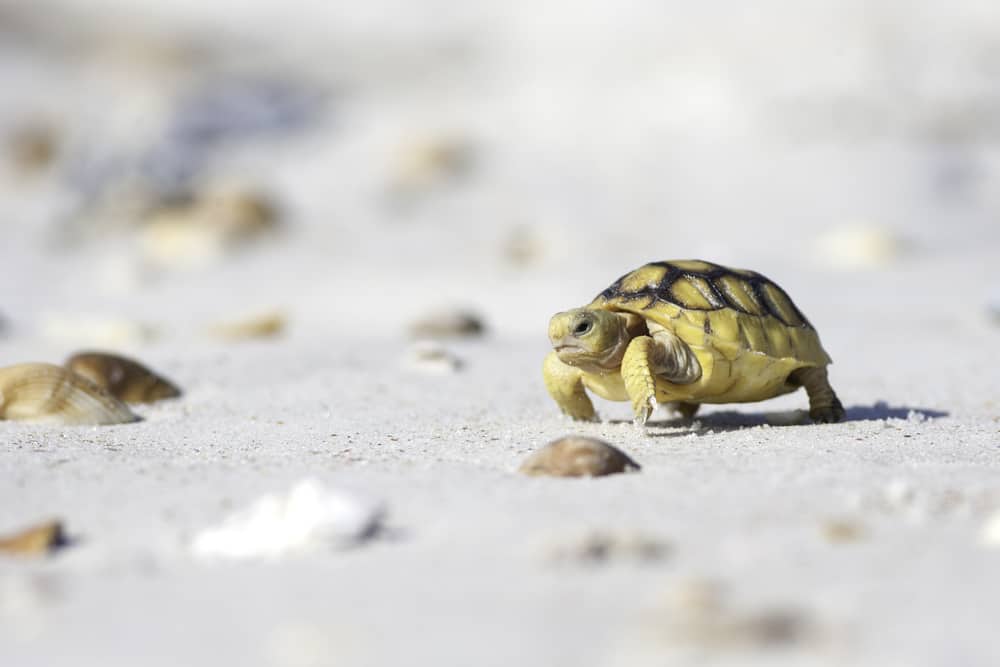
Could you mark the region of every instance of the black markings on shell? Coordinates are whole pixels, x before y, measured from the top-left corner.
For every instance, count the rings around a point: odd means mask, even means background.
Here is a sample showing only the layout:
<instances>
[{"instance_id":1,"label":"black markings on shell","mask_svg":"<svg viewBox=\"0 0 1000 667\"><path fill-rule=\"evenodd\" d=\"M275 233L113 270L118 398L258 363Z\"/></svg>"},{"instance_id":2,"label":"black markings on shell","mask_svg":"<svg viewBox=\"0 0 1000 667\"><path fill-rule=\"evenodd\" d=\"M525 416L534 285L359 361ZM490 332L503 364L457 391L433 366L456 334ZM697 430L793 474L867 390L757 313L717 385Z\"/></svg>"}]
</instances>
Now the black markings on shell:
<instances>
[{"instance_id":1,"label":"black markings on shell","mask_svg":"<svg viewBox=\"0 0 1000 667\"><path fill-rule=\"evenodd\" d=\"M728 309L747 315L773 317L788 326L812 329L811 325L781 288L761 274L751 271L730 268L699 260L679 260L650 263L623 276L598 295L597 299L607 301L647 301L641 309L651 309L662 303L668 303L684 309L706 311ZM706 332L710 332L710 324L706 322Z\"/></svg>"},{"instance_id":2,"label":"black markings on shell","mask_svg":"<svg viewBox=\"0 0 1000 667\"><path fill-rule=\"evenodd\" d=\"M151 370L137 361L117 355L100 352L83 352L72 355L64 365L72 371L83 376L115 397L128 403L149 403L164 399L180 396L181 392L176 385Z\"/></svg>"}]
</instances>

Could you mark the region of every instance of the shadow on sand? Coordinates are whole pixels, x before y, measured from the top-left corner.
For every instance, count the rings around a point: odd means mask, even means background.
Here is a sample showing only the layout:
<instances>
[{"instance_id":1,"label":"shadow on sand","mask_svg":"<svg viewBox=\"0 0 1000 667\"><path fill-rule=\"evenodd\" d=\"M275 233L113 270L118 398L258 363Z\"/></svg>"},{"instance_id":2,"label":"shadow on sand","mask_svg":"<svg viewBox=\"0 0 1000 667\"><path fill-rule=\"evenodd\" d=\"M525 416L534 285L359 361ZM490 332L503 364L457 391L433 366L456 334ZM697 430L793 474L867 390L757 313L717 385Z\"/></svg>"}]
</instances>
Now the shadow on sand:
<instances>
[{"instance_id":1,"label":"shadow on sand","mask_svg":"<svg viewBox=\"0 0 1000 667\"><path fill-rule=\"evenodd\" d=\"M726 410L697 416L694 420L690 421L683 418L651 421L646 425L651 429L671 429L667 431L651 431L647 434L653 437L665 437L712 431L728 431L763 425L782 426L812 425L806 410L766 412L742 412L734 410ZM903 406L892 406L885 402L880 401L870 405L856 405L846 408L846 416L844 422L915 418L922 421L947 417L949 413L941 410ZM610 423L631 423L624 420L615 420Z\"/></svg>"}]
</instances>

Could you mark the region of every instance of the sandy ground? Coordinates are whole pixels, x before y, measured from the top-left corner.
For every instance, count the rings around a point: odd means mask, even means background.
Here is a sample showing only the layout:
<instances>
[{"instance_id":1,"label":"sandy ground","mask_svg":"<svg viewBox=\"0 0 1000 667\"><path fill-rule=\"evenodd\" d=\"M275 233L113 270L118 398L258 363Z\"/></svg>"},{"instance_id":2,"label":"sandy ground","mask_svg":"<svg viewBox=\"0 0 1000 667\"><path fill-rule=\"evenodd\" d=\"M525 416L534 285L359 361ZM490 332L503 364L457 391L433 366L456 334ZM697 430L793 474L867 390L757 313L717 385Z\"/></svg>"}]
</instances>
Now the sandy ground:
<instances>
[{"instance_id":1,"label":"sandy ground","mask_svg":"<svg viewBox=\"0 0 1000 667\"><path fill-rule=\"evenodd\" d=\"M380 23L379 2L364 10L307 8L291 23L304 29L264 70L296 78L322 101L304 130L226 145L197 176L262 187L282 203L280 231L200 262L152 258L132 201L154 206L162 183L139 179L122 195L120 167L96 167L149 155L191 78L121 39L94 57L93 36L63 50L64 33L32 14L3 53L2 74L25 92L4 102L4 128L45 116L66 133L59 163L38 174L8 160L3 170L0 362L54 361L94 344L132 354L180 384L184 397L139 409L143 422L115 427L53 427L0 422L0 534L49 517L63 518L74 543L46 560L0 559L0 665L640 665L689 664L1000 665L998 546L983 539L986 524L1000 511L1000 325L1000 156L987 113L997 93L965 65L995 63L996 39L973 27L997 21L998 13L969 1L945 17L879 2L877 16L820 2L809 16L789 7L782 26L737 25L708 10L648 30L662 10L644 5L623 16L600 3L566 29L558 13L441 11L438 22L399 8L394 20ZM806 425L803 393L760 404L710 407L690 426L661 415L644 431L630 424L627 405L598 401L602 424L574 424L561 417L540 383L548 316L584 303L615 278L647 260L698 257L759 270L782 284L815 325L835 362L830 376L849 413L840 425ZM193 537L266 493L283 493L306 477L385 505L384 529L352 549L322 549L269 562L203 562L190 553ZM644 467L637 474L575 480L526 478L515 471L527 454L570 432L600 437L623 449ZM444 343L464 363L457 373L438 375L406 367L409 323L441 306L472 308L488 325L486 337ZM274 340L222 341L205 333L210 324L275 309L286 314L287 332ZM414 173L397 157L421 142L470 150L472 166L434 163ZM228 81L244 47L227 46L209 58L209 82ZM256 45L277 9L262 2L238 37ZM710 54L682 37L694 28L716 30L722 45ZM788 49L804 54L800 70L784 64ZM184 33L191 24L175 17L168 34ZM808 110L839 108L833 122ZM223 20L206 11L202 33ZM253 47L250 72L268 58Z\"/></svg>"}]
</instances>

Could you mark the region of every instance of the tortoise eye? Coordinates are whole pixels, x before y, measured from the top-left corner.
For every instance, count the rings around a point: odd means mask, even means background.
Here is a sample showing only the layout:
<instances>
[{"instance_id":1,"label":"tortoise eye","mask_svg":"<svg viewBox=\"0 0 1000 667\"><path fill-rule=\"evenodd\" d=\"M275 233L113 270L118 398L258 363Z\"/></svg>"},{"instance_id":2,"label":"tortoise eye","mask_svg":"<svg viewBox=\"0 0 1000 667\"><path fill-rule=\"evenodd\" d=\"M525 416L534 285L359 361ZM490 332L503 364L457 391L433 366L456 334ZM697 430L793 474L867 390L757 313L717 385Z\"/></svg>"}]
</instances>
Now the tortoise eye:
<instances>
[{"instance_id":1,"label":"tortoise eye","mask_svg":"<svg viewBox=\"0 0 1000 667\"><path fill-rule=\"evenodd\" d=\"M573 334L576 336L584 335L589 332L592 328L592 322L589 320L582 320L578 323L577 323L573 330Z\"/></svg>"}]
</instances>

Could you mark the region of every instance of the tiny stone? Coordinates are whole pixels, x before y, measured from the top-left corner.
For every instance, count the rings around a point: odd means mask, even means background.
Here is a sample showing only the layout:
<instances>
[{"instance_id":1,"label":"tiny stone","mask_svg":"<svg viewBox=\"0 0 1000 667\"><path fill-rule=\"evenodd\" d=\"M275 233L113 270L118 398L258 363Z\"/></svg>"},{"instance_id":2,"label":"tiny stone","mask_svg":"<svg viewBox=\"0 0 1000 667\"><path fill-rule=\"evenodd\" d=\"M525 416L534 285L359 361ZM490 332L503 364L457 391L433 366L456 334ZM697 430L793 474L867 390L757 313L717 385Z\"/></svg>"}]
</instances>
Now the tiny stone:
<instances>
[{"instance_id":1,"label":"tiny stone","mask_svg":"<svg viewBox=\"0 0 1000 667\"><path fill-rule=\"evenodd\" d=\"M569 436L553 441L528 457L518 470L522 473L531 476L558 476L562 477L603 476L617 473L639 471L640 466L620 450L601 440L580 436Z\"/></svg>"},{"instance_id":2,"label":"tiny stone","mask_svg":"<svg viewBox=\"0 0 1000 667\"><path fill-rule=\"evenodd\" d=\"M433 338L466 337L481 336L485 331L485 326L481 318L475 313L459 309L432 312L414 322L410 327L410 335L415 338Z\"/></svg>"},{"instance_id":3,"label":"tiny stone","mask_svg":"<svg viewBox=\"0 0 1000 667\"><path fill-rule=\"evenodd\" d=\"M462 366L461 360L444 347L432 341L417 341L408 348L403 360L404 369L420 373L435 375L446 375L459 371Z\"/></svg>"},{"instance_id":4,"label":"tiny stone","mask_svg":"<svg viewBox=\"0 0 1000 667\"><path fill-rule=\"evenodd\" d=\"M10 536L0 537L0 553L22 556L39 556L48 554L67 544L62 522L58 520L51 520L30 527Z\"/></svg>"},{"instance_id":5,"label":"tiny stone","mask_svg":"<svg viewBox=\"0 0 1000 667\"><path fill-rule=\"evenodd\" d=\"M242 320L219 323L210 327L209 332L213 337L233 341L255 339L274 338L283 334L287 326L287 319L281 312L266 312Z\"/></svg>"},{"instance_id":6,"label":"tiny stone","mask_svg":"<svg viewBox=\"0 0 1000 667\"><path fill-rule=\"evenodd\" d=\"M556 561L571 561L587 563L599 563L615 560L632 560L638 562L653 562L662 560L670 555L671 545L661 540L636 533L628 532L619 533L595 531L557 546L552 552L552 559Z\"/></svg>"},{"instance_id":7,"label":"tiny stone","mask_svg":"<svg viewBox=\"0 0 1000 667\"><path fill-rule=\"evenodd\" d=\"M831 543L839 544L856 542L865 538L865 528L859 523L850 519L832 519L824 522L821 526L823 536Z\"/></svg>"}]
</instances>

